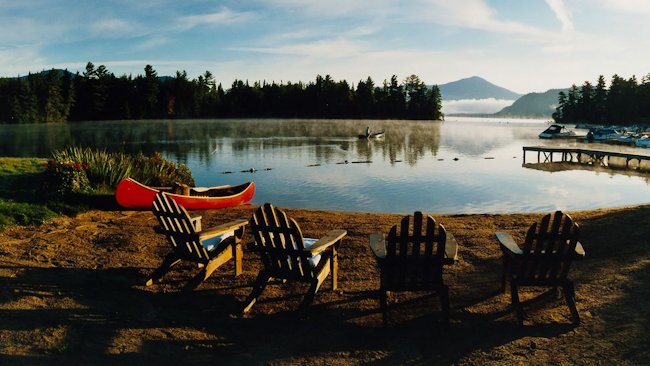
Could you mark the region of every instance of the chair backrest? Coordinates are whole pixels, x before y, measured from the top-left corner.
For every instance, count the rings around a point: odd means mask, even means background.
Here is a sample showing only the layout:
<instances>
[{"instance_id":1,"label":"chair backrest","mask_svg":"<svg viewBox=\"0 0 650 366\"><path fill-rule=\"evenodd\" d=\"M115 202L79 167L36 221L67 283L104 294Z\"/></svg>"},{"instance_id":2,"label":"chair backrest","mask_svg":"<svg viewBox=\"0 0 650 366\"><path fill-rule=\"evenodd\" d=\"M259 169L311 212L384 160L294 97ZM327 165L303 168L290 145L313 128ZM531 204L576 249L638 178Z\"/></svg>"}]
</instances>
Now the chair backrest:
<instances>
[{"instance_id":1,"label":"chair backrest","mask_svg":"<svg viewBox=\"0 0 650 366\"><path fill-rule=\"evenodd\" d=\"M519 282L534 284L551 284L566 279L573 258L579 234L579 227L568 214L564 214L560 211L556 211L553 215L548 214L543 217L540 223L533 223L527 232L522 254L516 257L512 270Z\"/></svg>"},{"instance_id":2,"label":"chair backrest","mask_svg":"<svg viewBox=\"0 0 650 366\"><path fill-rule=\"evenodd\" d=\"M432 289L443 283L442 270L445 252L446 238L446 231L443 225L436 226L435 220L430 216L423 217L422 213L418 211L412 216L405 216L401 221L400 226L396 225L391 228L386 243L386 255L381 264L381 276L382 284L386 289L405 290Z\"/></svg>"},{"instance_id":3,"label":"chair backrest","mask_svg":"<svg viewBox=\"0 0 650 366\"><path fill-rule=\"evenodd\" d=\"M170 244L178 255L183 259L204 263L209 261L209 256L207 251L200 241L197 233L188 213L183 207L179 205L165 192L159 192L155 197L152 210L160 225L160 232L166 235Z\"/></svg>"},{"instance_id":4,"label":"chair backrest","mask_svg":"<svg viewBox=\"0 0 650 366\"><path fill-rule=\"evenodd\" d=\"M304 245L303 236L299 227L295 220L288 218L284 211L267 203L257 209L250 220L249 225L255 241L252 246L260 255L266 270L272 277L285 279L308 280L314 278L314 273L310 263L311 253L304 251Z\"/></svg>"}]
</instances>

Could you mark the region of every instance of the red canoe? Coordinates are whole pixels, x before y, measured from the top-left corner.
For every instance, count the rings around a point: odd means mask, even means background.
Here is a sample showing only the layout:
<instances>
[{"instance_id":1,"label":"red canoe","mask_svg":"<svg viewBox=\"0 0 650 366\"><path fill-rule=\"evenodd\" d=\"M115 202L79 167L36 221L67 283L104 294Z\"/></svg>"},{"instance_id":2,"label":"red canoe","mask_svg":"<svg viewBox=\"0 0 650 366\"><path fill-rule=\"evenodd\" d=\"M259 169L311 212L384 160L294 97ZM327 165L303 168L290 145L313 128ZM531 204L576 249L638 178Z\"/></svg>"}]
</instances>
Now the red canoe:
<instances>
[{"instance_id":1,"label":"red canoe","mask_svg":"<svg viewBox=\"0 0 650 366\"><path fill-rule=\"evenodd\" d=\"M189 195L177 194L172 193L172 187L159 187L153 188L142 184L130 178L125 178L118 185L115 192L115 196L118 204L123 207L129 209L151 209L156 194L161 191L170 192L170 196L179 204L188 210L211 209L225 208L235 206L249 202L253 198L255 191L255 184L251 182L236 186L223 186L203 188L201 187L193 187L189 188Z\"/></svg>"}]
</instances>

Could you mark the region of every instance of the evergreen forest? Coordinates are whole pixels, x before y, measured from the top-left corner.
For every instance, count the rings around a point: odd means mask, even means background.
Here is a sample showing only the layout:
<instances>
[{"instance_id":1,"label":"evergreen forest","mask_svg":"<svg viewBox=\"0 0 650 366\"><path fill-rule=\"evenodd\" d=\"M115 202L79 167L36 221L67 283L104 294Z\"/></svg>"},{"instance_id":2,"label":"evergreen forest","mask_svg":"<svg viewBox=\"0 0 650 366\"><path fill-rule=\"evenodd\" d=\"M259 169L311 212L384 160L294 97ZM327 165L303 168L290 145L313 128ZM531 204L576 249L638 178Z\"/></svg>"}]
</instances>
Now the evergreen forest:
<instances>
[{"instance_id":1,"label":"evergreen forest","mask_svg":"<svg viewBox=\"0 0 650 366\"><path fill-rule=\"evenodd\" d=\"M185 71L177 71L175 76L159 77L151 65L144 67L144 75L124 75L117 77L103 65L97 67L89 61L84 72L74 74L67 71L53 69L16 78L0 78L0 123L20 124L25 123L59 123L72 121L123 120L180 118L344 118L421 119L442 120L441 95L438 86L427 87L417 75L411 75L400 83L395 75L378 86L370 77L358 82L356 87L344 80L336 81L329 76L317 76L315 82L299 83L254 82L251 86L248 81L235 80L227 90L216 82L212 73L208 71L194 79L189 79Z\"/></svg>"},{"instance_id":2,"label":"evergreen forest","mask_svg":"<svg viewBox=\"0 0 650 366\"><path fill-rule=\"evenodd\" d=\"M586 80L581 87L574 85L566 92L562 91L558 94L558 106L552 118L558 123L581 123L626 125L645 124L650 123L650 73L639 82L634 76L627 80L617 75L613 75L608 89L603 75L599 76L595 86Z\"/></svg>"}]
</instances>

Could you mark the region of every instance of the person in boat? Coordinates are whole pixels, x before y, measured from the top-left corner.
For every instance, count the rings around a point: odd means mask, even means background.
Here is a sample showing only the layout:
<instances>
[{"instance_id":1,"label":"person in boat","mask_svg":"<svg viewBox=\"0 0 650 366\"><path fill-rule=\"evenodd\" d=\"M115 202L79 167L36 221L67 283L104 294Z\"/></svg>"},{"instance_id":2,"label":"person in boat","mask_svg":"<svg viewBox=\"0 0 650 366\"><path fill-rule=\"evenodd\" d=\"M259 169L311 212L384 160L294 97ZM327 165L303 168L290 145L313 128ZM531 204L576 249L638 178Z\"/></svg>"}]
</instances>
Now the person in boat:
<instances>
[{"instance_id":1,"label":"person in boat","mask_svg":"<svg viewBox=\"0 0 650 366\"><path fill-rule=\"evenodd\" d=\"M368 125L366 128L365 136L368 137L370 136L371 132L370 128Z\"/></svg>"}]
</instances>

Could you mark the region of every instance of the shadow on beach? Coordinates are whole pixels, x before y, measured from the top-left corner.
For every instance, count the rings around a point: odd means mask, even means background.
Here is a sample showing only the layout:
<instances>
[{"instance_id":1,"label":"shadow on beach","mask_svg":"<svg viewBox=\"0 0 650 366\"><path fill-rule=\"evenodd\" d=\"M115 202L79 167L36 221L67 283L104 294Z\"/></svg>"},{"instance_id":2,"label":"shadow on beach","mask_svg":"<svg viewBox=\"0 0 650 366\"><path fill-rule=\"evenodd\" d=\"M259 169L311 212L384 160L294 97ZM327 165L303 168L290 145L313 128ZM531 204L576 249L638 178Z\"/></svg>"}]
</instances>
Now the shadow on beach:
<instances>
[{"instance_id":1,"label":"shadow on beach","mask_svg":"<svg viewBox=\"0 0 650 366\"><path fill-rule=\"evenodd\" d=\"M510 295L498 292L501 266L499 249L493 231L504 230L521 237L529 224L541 214L436 216L452 231L461 246L459 263L449 267L444 277L451 287L451 323L448 327L439 322L440 309L438 297L425 294L392 294L388 328L382 327L377 293L378 273L366 240L369 232L386 230L399 219L399 215L290 210L305 232L320 233L334 227L348 228L348 236L339 254L341 292L333 292L327 280L304 319L295 312L307 286L272 281L249 316L241 317L239 311L260 266L258 258L249 252L244 255L244 274L234 279L232 263L227 263L195 291L180 290L197 270L188 264L170 273L161 283L148 288L141 285L146 275L155 268L168 249L161 237L153 233L153 217L148 213L92 212L41 228L11 228L2 234L5 242L0 255L0 364L140 364L152 362L166 364L396 364L585 363L612 362L644 363L648 358L648 318L650 248L647 240L650 221L650 206L574 213L587 254L586 260L574 263L571 276L576 283L577 301L583 324L572 327L568 307L550 291L529 290L522 293L528 320L520 327L509 305ZM203 213L209 222L221 222L248 215L252 207ZM93 222L96 230L86 230Z\"/></svg>"}]
</instances>

